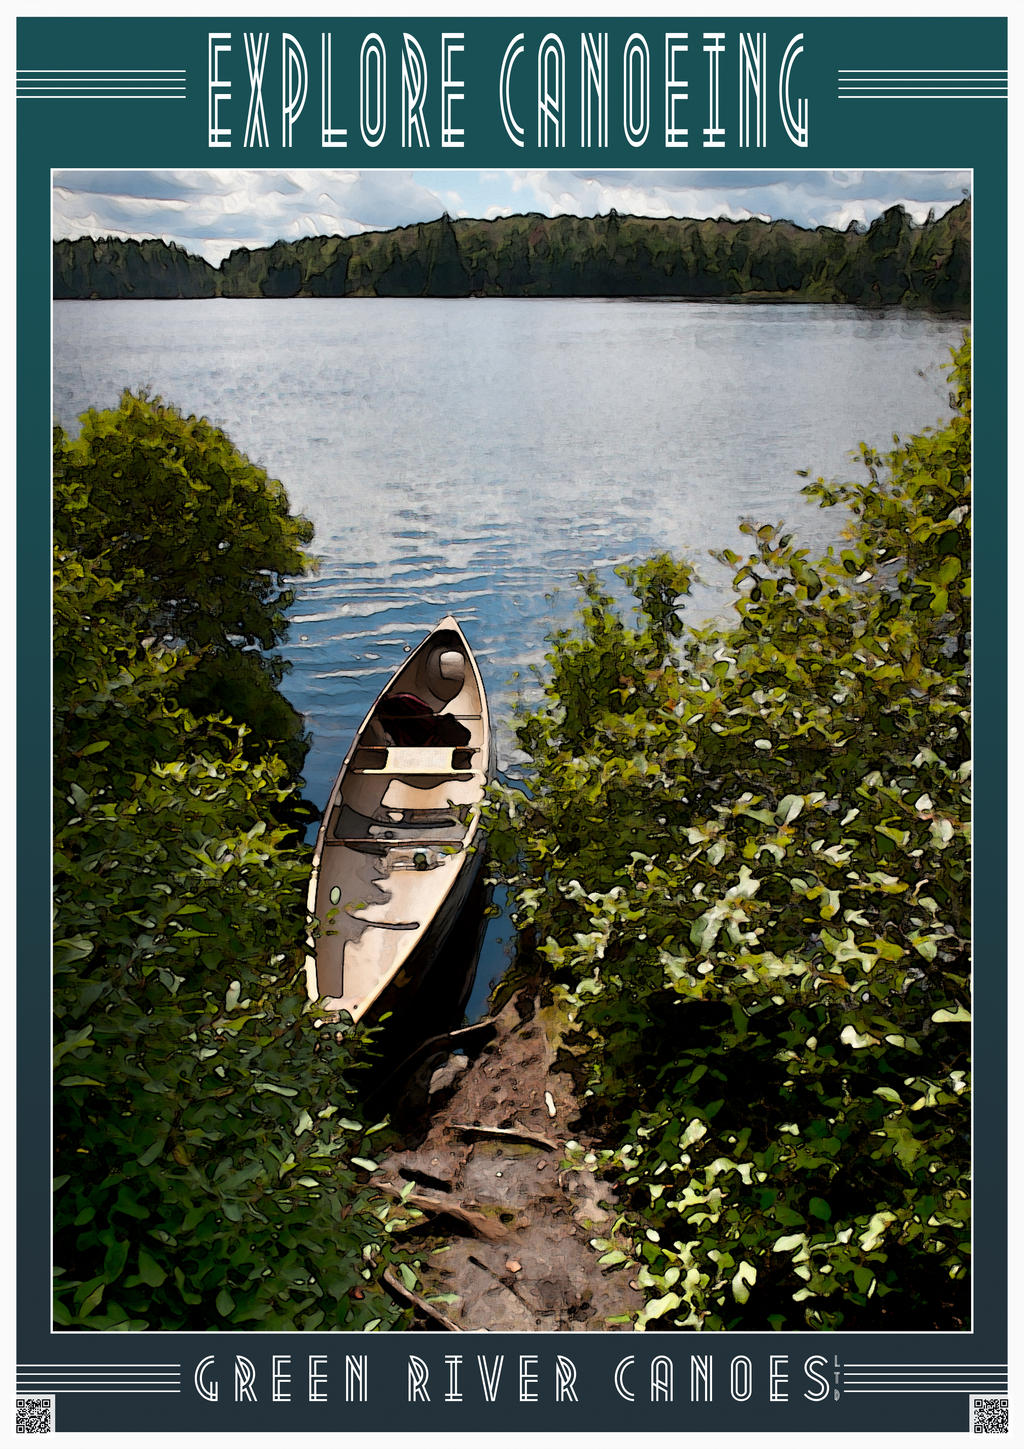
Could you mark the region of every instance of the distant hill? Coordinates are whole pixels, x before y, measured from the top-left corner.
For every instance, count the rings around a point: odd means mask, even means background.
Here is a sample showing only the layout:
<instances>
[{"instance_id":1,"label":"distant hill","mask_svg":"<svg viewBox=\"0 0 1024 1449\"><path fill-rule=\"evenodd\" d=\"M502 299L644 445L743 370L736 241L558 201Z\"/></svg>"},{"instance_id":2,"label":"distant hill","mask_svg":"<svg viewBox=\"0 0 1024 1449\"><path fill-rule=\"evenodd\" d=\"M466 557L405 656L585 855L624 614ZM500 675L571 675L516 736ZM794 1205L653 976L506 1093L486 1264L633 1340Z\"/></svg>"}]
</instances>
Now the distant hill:
<instances>
[{"instance_id":1,"label":"distant hill","mask_svg":"<svg viewBox=\"0 0 1024 1449\"><path fill-rule=\"evenodd\" d=\"M970 202L965 200L941 217L916 225L900 205L890 208L867 228L802 228L788 221L657 219L611 214L589 218L527 214L487 221L441 219L388 231L277 242L267 248L233 250L218 269L172 242L82 238L54 243L54 298L128 298L429 296L433 297L640 296L790 300L923 307L964 315L970 311Z\"/></svg>"}]
</instances>

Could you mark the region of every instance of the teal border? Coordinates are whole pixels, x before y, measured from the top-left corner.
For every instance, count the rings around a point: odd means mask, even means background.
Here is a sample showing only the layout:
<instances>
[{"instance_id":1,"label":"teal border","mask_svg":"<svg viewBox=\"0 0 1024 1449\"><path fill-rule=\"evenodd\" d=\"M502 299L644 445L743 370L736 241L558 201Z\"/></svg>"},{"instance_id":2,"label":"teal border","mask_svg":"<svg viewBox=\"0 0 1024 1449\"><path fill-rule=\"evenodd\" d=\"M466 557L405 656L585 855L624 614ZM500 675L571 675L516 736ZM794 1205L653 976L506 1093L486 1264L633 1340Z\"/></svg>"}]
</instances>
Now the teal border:
<instances>
[{"instance_id":1,"label":"teal border","mask_svg":"<svg viewBox=\"0 0 1024 1449\"><path fill-rule=\"evenodd\" d=\"M880 1362L1002 1363L1007 1357L1006 857L1007 349L1007 138L1005 102L839 103L833 82L839 65L1007 66L1005 19L713 18L694 19L322 19L25 19L18 22L18 66L185 65L189 72L189 100L127 113L124 102L19 102L17 149L18 779L18 1243L17 1356L20 1363L181 1361L186 1369L181 1399L62 1394L57 1418L61 1430L422 1430L835 1431L967 1430L966 1395L848 1399L836 1406L809 1406L796 1397L796 1373L809 1353ZM406 28L434 55L443 29L466 32L479 73L494 77L508 39L523 30L529 58L549 30L564 36L571 55L581 29L608 29L613 57L634 30L650 37L653 63L665 30L765 30L775 55L797 31L805 34L804 89L810 104L810 146L800 151L775 132L764 152L667 150L655 140L638 151L619 140L600 153L582 151L571 123L565 150L514 149L500 131L493 86L466 96L464 150L428 152L432 165L699 168L857 167L972 168L974 173L975 549L979 561L975 651L976 809L975 1223L976 1287L974 1331L969 1334L640 1336L634 1335L488 1336L483 1346L405 1335L350 1337L335 1335L51 1335L49 1328L49 1159L42 1109L49 1098L49 817L45 790L30 783L49 779L48 738L39 720L48 703L50 167L315 166L407 167L423 163L424 153L402 151L392 126L381 149L323 152L315 143L319 106L315 89L306 104L316 121L293 151L211 151L205 144L205 35L214 30L266 30L296 34L316 69L322 27L335 37L335 59L374 29L396 55ZM354 1349L371 1353L369 1404L289 1405L204 1405L189 1390L191 1365L214 1351L223 1365L236 1350L269 1364L269 1353L327 1353L333 1365ZM624 1353L636 1353L638 1372L659 1351L682 1360L695 1351L713 1355L720 1382L729 1357L746 1352L766 1376L769 1352L789 1353L795 1397L771 1406L759 1392L750 1404L688 1405L683 1387L674 1406L625 1405L611 1391L611 1367ZM405 1360L413 1350L430 1362L432 1385L444 1382L444 1352L538 1354L542 1401L520 1405L511 1395L492 1406L405 1405ZM568 1353L579 1367L580 1404L552 1405L554 1353ZM703 56L689 67L693 93L702 95ZM690 136L698 138L704 115L694 107ZM238 84L246 95L244 60L238 51Z\"/></svg>"}]
</instances>

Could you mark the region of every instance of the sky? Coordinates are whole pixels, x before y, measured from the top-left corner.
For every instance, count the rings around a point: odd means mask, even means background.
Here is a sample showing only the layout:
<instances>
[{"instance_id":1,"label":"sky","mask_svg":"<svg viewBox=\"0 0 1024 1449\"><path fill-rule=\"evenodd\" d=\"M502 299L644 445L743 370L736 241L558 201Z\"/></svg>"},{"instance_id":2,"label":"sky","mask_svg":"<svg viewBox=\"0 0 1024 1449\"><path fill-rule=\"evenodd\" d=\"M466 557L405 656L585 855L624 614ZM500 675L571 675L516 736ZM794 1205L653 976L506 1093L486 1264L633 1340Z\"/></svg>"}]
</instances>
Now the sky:
<instances>
[{"instance_id":1,"label":"sky","mask_svg":"<svg viewBox=\"0 0 1024 1449\"><path fill-rule=\"evenodd\" d=\"M787 219L804 226L829 225L843 230L851 221L867 224L888 207L900 202L916 221L923 221L931 209L938 216L970 192L970 171L846 170L474 170L212 169L208 170L67 170L54 173L53 224L55 239L97 236L156 238L175 242L216 265L233 249L326 234L348 235L433 220L446 211L453 217L491 218L521 212L589 216L610 211L655 217L667 216Z\"/></svg>"}]
</instances>

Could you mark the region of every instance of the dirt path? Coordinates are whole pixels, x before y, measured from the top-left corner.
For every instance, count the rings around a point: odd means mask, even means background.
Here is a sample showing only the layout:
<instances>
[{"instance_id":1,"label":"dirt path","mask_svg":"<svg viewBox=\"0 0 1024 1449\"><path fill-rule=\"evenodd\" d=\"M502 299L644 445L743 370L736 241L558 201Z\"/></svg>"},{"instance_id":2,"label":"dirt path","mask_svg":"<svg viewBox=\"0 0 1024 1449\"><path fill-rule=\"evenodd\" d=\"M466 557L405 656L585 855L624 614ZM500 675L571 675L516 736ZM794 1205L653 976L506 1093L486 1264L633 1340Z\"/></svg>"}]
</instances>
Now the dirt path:
<instances>
[{"instance_id":1,"label":"dirt path","mask_svg":"<svg viewBox=\"0 0 1024 1449\"><path fill-rule=\"evenodd\" d=\"M642 1294L629 1286L635 1268L602 1270L590 1239L608 1237L615 1219L613 1195L607 1184L598 1182L585 1165L565 1167L567 1142L587 1144L572 1131L579 1111L570 1076L556 1069L558 1022L556 1010L523 991L495 1017L496 1035L474 1058L454 1057L433 1077L429 1128L418 1144L382 1160L375 1179L392 1199L413 1184L399 1213L411 1207L425 1215L426 1223L409 1214L410 1230L428 1233L421 1273L421 1295L455 1295L436 1305L434 1325L467 1331L602 1330L626 1327L642 1304ZM420 1315L418 1325L427 1327L431 1320Z\"/></svg>"}]
</instances>

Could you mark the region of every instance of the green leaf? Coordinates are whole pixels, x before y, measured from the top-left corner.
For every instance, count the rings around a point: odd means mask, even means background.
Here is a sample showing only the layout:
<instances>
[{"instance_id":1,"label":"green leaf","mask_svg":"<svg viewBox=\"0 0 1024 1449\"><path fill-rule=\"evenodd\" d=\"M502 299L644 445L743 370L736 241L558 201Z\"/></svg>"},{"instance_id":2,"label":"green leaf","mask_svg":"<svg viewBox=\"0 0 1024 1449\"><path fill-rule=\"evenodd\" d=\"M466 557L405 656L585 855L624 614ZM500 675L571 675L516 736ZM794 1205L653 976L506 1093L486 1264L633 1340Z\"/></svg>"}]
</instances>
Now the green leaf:
<instances>
[{"instance_id":1,"label":"green leaf","mask_svg":"<svg viewBox=\"0 0 1024 1449\"><path fill-rule=\"evenodd\" d=\"M160 1287L166 1279L166 1273L156 1260L144 1249L140 1247L138 1255L138 1272L141 1279L146 1285L153 1288Z\"/></svg>"},{"instance_id":2,"label":"green leaf","mask_svg":"<svg viewBox=\"0 0 1024 1449\"><path fill-rule=\"evenodd\" d=\"M105 740L97 740L86 745L78 751L79 757L83 758L101 752L109 747L111 741Z\"/></svg>"},{"instance_id":3,"label":"green leaf","mask_svg":"<svg viewBox=\"0 0 1024 1449\"><path fill-rule=\"evenodd\" d=\"M91 940L81 935L73 936L54 940L54 951L61 964L70 964L86 959L93 952L94 944Z\"/></svg>"},{"instance_id":4,"label":"green leaf","mask_svg":"<svg viewBox=\"0 0 1024 1449\"><path fill-rule=\"evenodd\" d=\"M144 1167L151 1165L163 1152L168 1138L165 1136L156 1139L150 1145L137 1159L138 1165Z\"/></svg>"}]
</instances>

